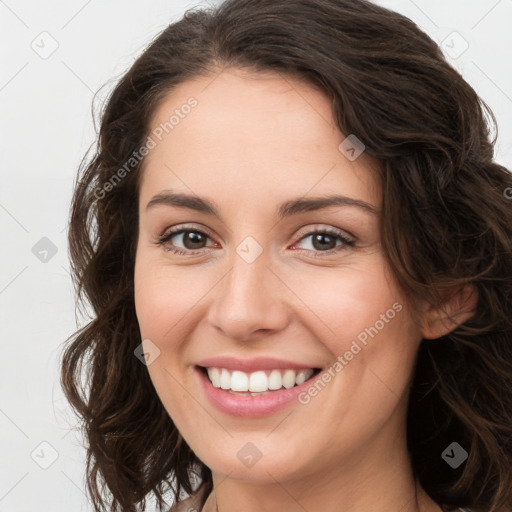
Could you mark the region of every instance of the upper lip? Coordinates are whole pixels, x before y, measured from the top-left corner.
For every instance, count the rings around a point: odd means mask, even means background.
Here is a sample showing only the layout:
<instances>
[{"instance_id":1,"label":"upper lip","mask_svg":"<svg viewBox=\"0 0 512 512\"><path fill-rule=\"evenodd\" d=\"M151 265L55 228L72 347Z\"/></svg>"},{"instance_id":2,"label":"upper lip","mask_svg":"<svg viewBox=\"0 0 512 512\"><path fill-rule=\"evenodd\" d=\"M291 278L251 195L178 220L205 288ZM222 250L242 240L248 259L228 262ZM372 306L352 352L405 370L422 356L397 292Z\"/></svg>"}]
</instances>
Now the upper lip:
<instances>
[{"instance_id":1,"label":"upper lip","mask_svg":"<svg viewBox=\"0 0 512 512\"><path fill-rule=\"evenodd\" d=\"M249 359L240 359L229 356L220 356L203 359L196 364L196 365L207 368L224 368L230 370L237 370L247 372L251 372L260 370L281 369L301 369L320 368L320 366L312 366L311 364L307 364L281 359L265 357L261 357Z\"/></svg>"}]
</instances>

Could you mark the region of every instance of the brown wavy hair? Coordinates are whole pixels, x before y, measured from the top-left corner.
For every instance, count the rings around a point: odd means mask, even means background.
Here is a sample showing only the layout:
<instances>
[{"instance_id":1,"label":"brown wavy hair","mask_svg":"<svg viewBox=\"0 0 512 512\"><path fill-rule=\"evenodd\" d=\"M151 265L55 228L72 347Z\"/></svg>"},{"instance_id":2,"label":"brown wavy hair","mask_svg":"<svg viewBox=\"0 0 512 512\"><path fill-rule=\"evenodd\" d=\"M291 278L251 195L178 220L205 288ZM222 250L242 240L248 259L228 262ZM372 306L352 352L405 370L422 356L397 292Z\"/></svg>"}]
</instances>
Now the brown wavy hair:
<instances>
[{"instance_id":1,"label":"brown wavy hair","mask_svg":"<svg viewBox=\"0 0 512 512\"><path fill-rule=\"evenodd\" d=\"M332 114L342 134L355 134L366 146L365 152L379 161L378 178L382 186L383 205L380 229L384 254L411 306L421 299L441 306L443 291L470 284L478 293L476 312L468 321L440 339L421 341L408 402L407 438L414 473L425 490L444 510L467 506L474 512L499 512L512 510L512 173L492 159L498 129L493 113L455 69L444 58L437 44L408 18L364 0L228 0L216 7L192 8L155 38L115 87L102 110L98 141L92 155L84 156L76 182L70 215L69 248L78 307L89 303L95 313L88 323L67 340L62 356L62 387L80 419L87 445L87 486L95 511L142 511L150 496L163 508L167 491L177 500L201 486L204 502L212 487L211 472L185 443L156 394L145 366L133 354L141 340L134 304L134 265L138 233L138 194L143 158L112 188L104 185L142 147L149 133L151 115L176 84L229 67L274 72L301 79L323 91L332 101ZM455 440L470 454L465 463L453 470L440 455ZM491 142L491 127L497 132Z\"/></svg>"}]
</instances>

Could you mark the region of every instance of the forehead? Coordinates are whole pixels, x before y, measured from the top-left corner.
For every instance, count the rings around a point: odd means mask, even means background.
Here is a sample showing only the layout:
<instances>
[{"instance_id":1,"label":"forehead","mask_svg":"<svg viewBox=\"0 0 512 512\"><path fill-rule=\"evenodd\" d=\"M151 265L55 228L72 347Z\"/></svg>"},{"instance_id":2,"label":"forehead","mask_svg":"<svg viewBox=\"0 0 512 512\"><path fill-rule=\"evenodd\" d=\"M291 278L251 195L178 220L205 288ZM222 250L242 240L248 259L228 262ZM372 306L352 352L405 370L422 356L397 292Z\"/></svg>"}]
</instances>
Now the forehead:
<instances>
[{"instance_id":1,"label":"forehead","mask_svg":"<svg viewBox=\"0 0 512 512\"><path fill-rule=\"evenodd\" d=\"M336 192L357 197L379 207L380 199L373 169L378 163L363 152L355 161L350 161L337 147L347 136L339 131L332 116L331 100L322 92L305 83L292 77L270 72L263 73L234 69L227 70L181 83L166 96L155 111L151 121L151 133L159 130L161 140L154 136L156 144L145 159L141 188L141 203L161 190L177 189L202 195L210 193L229 195L233 201L246 205L258 205L261 201L282 200L289 196L318 195ZM192 108L183 106L195 104Z\"/></svg>"}]
</instances>

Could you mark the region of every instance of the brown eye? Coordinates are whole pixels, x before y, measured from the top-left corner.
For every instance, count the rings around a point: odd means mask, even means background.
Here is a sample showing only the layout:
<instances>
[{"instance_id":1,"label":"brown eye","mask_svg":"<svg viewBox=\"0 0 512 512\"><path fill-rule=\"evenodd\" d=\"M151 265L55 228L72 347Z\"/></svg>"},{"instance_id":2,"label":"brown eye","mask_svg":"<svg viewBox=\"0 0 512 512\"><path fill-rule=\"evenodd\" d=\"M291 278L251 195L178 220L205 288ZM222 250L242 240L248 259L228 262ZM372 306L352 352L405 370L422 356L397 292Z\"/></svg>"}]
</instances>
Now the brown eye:
<instances>
[{"instance_id":1,"label":"brown eye","mask_svg":"<svg viewBox=\"0 0 512 512\"><path fill-rule=\"evenodd\" d=\"M159 238L157 244L163 246L165 250L181 254L194 254L194 252L188 252L199 250L205 248L206 241L210 238L207 234L200 230L196 229L191 229L179 228L171 231Z\"/></svg>"},{"instance_id":2,"label":"brown eye","mask_svg":"<svg viewBox=\"0 0 512 512\"><path fill-rule=\"evenodd\" d=\"M314 248L318 250L331 249L336 247L336 238L331 235L326 234L322 233L318 233L313 235L312 236L312 244Z\"/></svg>"},{"instance_id":3,"label":"brown eye","mask_svg":"<svg viewBox=\"0 0 512 512\"><path fill-rule=\"evenodd\" d=\"M202 244L206 242L207 237L202 233L195 231L183 231L178 233L183 235L182 240L183 245L184 244L185 248L193 250L193 249L197 249L202 248Z\"/></svg>"},{"instance_id":4,"label":"brown eye","mask_svg":"<svg viewBox=\"0 0 512 512\"><path fill-rule=\"evenodd\" d=\"M335 230L325 229L323 230L318 230L309 232L300 239L298 243L305 241L303 240L311 239L310 246L302 249L315 253L315 257L318 254L331 254L347 248L347 246L355 246L355 241L346 237L343 233Z\"/></svg>"}]
</instances>

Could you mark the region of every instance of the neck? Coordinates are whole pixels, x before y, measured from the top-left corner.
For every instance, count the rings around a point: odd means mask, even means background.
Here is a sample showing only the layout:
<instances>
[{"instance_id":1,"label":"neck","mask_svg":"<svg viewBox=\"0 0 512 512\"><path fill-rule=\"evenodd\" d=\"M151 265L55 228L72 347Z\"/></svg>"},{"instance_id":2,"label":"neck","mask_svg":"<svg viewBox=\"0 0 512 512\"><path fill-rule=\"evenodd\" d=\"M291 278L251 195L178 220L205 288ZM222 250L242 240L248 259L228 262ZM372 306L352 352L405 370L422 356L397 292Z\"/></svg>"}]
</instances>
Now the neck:
<instances>
[{"instance_id":1,"label":"neck","mask_svg":"<svg viewBox=\"0 0 512 512\"><path fill-rule=\"evenodd\" d=\"M214 488L203 508L203 512L236 512L242 510L246 512L276 512L284 510L288 512L304 512L304 510L321 510L325 512L361 512L371 510L385 512L441 512L440 508L425 492L414 478L407 451L405 438L397 440L394 445L378 444L367 447L364 452L360 449L345 458L343 464L325 464L323 468L310 467L310 471L297 474L295 478L280 479L273 475L273 467L260 468L260 480L237 479L213 472L213 482Z\"/></svg>"}]
</instances>

